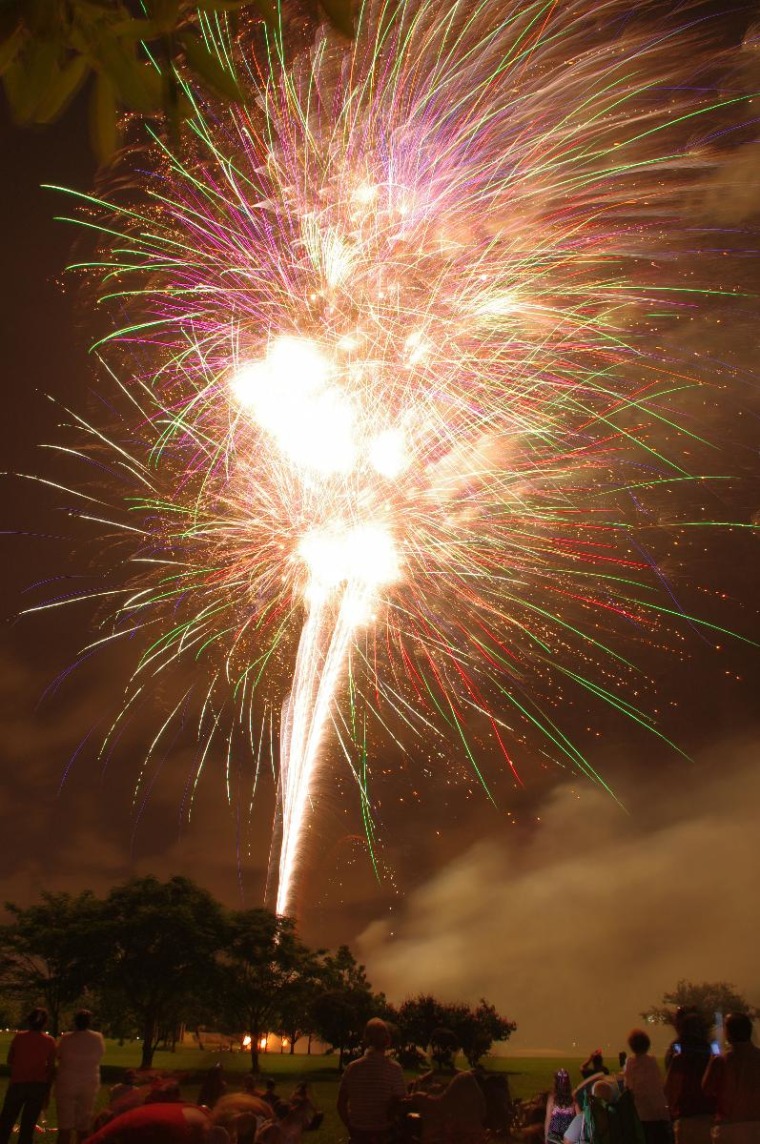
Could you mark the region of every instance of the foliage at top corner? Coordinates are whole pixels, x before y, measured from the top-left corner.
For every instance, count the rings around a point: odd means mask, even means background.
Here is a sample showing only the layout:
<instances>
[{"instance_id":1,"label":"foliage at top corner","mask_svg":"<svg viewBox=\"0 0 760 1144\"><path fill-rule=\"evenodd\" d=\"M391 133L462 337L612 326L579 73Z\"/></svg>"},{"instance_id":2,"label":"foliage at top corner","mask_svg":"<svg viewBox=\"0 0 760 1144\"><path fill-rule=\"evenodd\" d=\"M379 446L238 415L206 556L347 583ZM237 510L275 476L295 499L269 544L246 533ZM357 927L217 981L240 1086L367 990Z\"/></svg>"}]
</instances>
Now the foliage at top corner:
<instances>
[{"instance_id":1,"label":"foliage at top corner","mask_svg":"<svg viewBox=\"0 0 760 1144\"><path fill-rule=\"evenodd\" d=\"M59 118L83 89L87 89L92 147L100 163L110 163L120 144L124 112L162 120L169 135L176 135L189 106L183 92L183 83L229 102L239 102L241 94L228 60L217 53L202 31L218 21L232 27L243 19L279 24L279 0L1 0L0 5L0 75L9 109L18 126L50 124ZM332 24L347 36L352 34L351 0L320 0L320 4Z\"/></svg>"}]
</instances>

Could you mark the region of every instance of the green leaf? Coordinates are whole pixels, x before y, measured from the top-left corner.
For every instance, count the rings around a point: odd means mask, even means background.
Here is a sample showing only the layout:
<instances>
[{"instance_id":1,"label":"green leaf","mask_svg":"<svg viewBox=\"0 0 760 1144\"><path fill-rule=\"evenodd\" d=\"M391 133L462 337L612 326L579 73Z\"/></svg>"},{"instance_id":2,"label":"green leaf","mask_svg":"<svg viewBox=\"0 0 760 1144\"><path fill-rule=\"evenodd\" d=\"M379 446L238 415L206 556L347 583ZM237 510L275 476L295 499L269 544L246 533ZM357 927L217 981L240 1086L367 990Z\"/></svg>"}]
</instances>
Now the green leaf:
<instances>
[{"instance_id":1,"label":"green leaf","mask_svg":"<svg viewBox=\"0 0 760 1144\"><path fill-rule=\"evenodd\" d=\"M90 128L92 145L101 163L106 164L111 160L117 148L119 135L117 121L117 102L115 90L108 77L102 73L97 75L90 104Z\"/></svg>"},{"instance_id":2,"label":"green leaf","mask_svg":"<svg viewBox=\"0 0 760 1144\"><path fill-rule=\"evenodd\" d=\"M352 9L352 0L320 0L320 5L326 12L331 23L347 37L353 38L354 33Z\"/></svg>"},{"instance_id":3,"label":"green leaf","mask_svg":"<svg viewBox=\"0 0 760 1144\"><path fill-rule=\"evenodd\" d=\"M56 68L44 97L36 107L34 113L34 122L42 124L51 123L61 115L83 84L89 70L89 63L84 56L79 55L71 59L64 68Z\"/></svg>"},{"instance_id":4,"label":"green leaf","mask_svg":"<svg viewBox=\"0 0 760 1144\"><path fill-rule=\"evenodd\" d=\"M142 41L150 42L165 33L156 20L130 18L114 22L111 26L111 32L113 36L128 43L136 43Z\"/></svg>"},{"instance_id":5,"label":"green leaf","mask_svg":"<svg viewBox=\"0 0 760 1144\"><path fill-rule=\"evenodd\" d=\"M20 48L23 41L23 36L21 28L17 27L11 34L0 43L0 76L14 60Z\"/></svg>"},{"instance_id":6,"label":"green leaf","mask_svg":"<svg viewBox=\"0 0 760 1144\"><path fill-rule=\"evenodd\" d=\"M277 6L272 0L254 0L254 5L268 24L274 28L278 28L280 24L280 18Z\"/></svg>"},{"instance_id":7,"label":"green leaf","mask_svg":"<svg viewBox=\"0 0 760 1144\"><path fill-rule=\"evenodd\" d=\"M111 34L104 34L102 28L99 35L91 41L91 50L101 70L105 73L113 86L118 100L127 109L149 115L160 111L162 106L162 92L160 79L152 65L143 62L137 57L135 44L129 47Z\"/></svg>"},{"instance_id":8,"label":"green leaf","mask_svg":"<svg viewBox=\"0 0 760 1144\"><path fill-rule=\"evenodd\" d=\"M14 121L19 122L19 117L16 109L18 103L22 100L21 90L24 74L22 67L18 62L14 61L3 70L2 81L7 102Z\"/></svg>"},{"instance_id":9,"label":"green leaf","mask_svg":"<svg viewBox=\"0 0 760 1144\"><path fill-rule=\"evenodd\" d=\"M21 13L21 0L0 0L0 39L4 41L12 35L19 25Z\"/></svg>"},{"instance_id":10,"label":"green leaf","mask_svg":"<svg viewBox=\"0 0 760 1144\"><path fill-rule=\"evenodd\" d=\"M34 37L50 39L60 37L65 25L65 12L64 5L57 0L26 0L23 7L24 21Z\"/></svg>"},{"instance_id":11,"label":"green leaf","mask_svg":"<svg viewBox=\"0 0 760 1144\"><path fill-rule=\"evenodd\" d=\"M24 46L24 50L16 55L12 63L6 67L3 77L7 96L14 117L19 124L26 124L32 121L36 108L45 98L51 78L56 69L59 52L59 46L55 41L29 40Z\"/></svg>"},{"instance_id":12,"label":"green leaf","mask_svg":"<svg viewBox=\"0 0 760 1144\"><path fill-rule=\"evenodd\" d=\"M150 20L159 26L161 33L170 33L175 31L179 19L180 9L179 0L148 0L146 5Z\"/></svg>"},{"instance_id":13,"label":"green leaf","mask_svg":"<svg viewBox=\"0 0 760 1144\"><path fill-rule=\"evenodd\" d=\"M194 32L184 31L178 35L178 39L184 49L187 63L199 79L216 94L234 102L242 102L242 95L235 79L230 72L223 68L216 56L209 52L200 38Z\"/></svg>"}]
</instances>

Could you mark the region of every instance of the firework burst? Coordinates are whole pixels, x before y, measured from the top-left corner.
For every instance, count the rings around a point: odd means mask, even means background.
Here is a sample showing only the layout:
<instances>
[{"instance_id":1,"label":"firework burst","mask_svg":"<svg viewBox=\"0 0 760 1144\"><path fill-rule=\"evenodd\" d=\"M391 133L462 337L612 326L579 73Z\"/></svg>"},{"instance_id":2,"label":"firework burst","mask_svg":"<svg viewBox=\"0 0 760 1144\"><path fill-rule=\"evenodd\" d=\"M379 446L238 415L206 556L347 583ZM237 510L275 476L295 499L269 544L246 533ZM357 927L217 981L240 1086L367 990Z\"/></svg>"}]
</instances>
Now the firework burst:
<instances>
[{"instance_id":1,"label":"firework burst","mask_svg":"<svg viewBox=\"0 0 760 1144\"><path fill-rule=\"evenodd\" d=\"M230 766L234 724L246 728L257 759L271 724L278 727L278 911L293 911L306 827L332 747L339 746L354 771L367 817L365 714L397 737L448 735L481 774L466 724L476 715L514 772L526 742L598 780L563 728L563 709L572 702L607 703L656 732L654 719L629 699L636 650L682 620L636 536L643 502L690 476L683 455L693 432L673 422L674 394L693 381L652 349L652 314L692 304L653 258L676 251L669 236L710 164L698 128L717 113L709 90L694 80L700 30L637 25L625 3L368 2L361 9L355 43L319 31L313 47L285 64L277 38L255 53L244 36L203 29L247 95L242 107L194 107L190 140L174 154L157 144L144 196L117 210L91 199L91 218L109 240L95 266L115 313L127 314L98 347L130 402L131 438L115 459L131 481L127 587L102 639L141 638L143 649L120 722L152 678L186 660L202 675L202 763L221 740Z\"/></svg>"}]
</instances>

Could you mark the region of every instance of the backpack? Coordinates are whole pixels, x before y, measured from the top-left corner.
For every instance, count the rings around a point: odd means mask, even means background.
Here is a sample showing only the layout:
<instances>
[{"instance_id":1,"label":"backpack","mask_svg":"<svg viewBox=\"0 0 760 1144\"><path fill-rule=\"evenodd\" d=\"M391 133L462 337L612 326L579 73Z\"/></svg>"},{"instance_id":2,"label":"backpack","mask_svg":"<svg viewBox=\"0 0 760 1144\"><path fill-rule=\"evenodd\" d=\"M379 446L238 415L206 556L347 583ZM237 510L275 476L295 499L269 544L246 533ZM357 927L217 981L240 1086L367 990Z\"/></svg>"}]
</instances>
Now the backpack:
<instances>
[{"instance_id":1,"label":"backpack","mask_svg":"<svg viewBox=\"0 0 760 1144\"><path fill-rule=\"evenodd\" d=\"M615 1102L609 1103L591 1094L588 1098L585 1120L586 1132L585 1138L592 1144L644 1144L644 1134L642 1125L637 1113L632 1095L629 1090L624 1090Z\"/></svg>"}]
</instances>

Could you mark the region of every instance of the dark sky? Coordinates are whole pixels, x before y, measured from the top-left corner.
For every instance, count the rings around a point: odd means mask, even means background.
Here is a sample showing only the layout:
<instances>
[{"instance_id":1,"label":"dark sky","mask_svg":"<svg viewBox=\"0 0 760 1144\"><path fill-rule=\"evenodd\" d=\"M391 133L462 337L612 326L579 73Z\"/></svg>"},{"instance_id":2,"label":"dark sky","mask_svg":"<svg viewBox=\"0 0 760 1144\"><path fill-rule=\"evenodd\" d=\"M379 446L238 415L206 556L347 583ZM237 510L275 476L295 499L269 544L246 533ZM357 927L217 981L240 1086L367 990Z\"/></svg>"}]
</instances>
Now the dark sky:
<instances>
[{"instance_id":1,"label":"dark sky","mask_svg":"<svg viewBox=\"0 0 760 1144\"><path fill-rule=\"evenodd\" d=\"M639 1011L679 978L732 980L760 1003L760 976L756 967L760 711L757 651L746 643L692 637L684 655L653 657L648 665L663 712L662 727L689 759L603 712L573 715L576 740L614 788L619 804L583 780L527 757L524 790L484 760L497 797L495 807L461 766L378 744L384 762L376 783L381 881L375 880L364 844L355 788L336 764L315 828L314 860L305 878L302 932L314 944L352 943L366 960L374 983L396 997L425 988L472 999L485 994L521 1025L515 1045L583 1049L600 1041L616 1047ZM134 793L157 714L146 709L104 762L96 757L110 714L126 680L119 654L92 659L68 674L95 618L85 607L16 619L28 602L78 587L98 562L97 546L65 512L69 501L46 485L3 476L3 619L0 649L2 784L0 828L4 898L27 904L45 889L102 891L134 873L191 875L231 905L260 903L269 842L273 783L265 774L251 821L239 799L227 803L222 760L210 758L191 801L186 782L196 759L193 745L181 740L148 766L137 798ZM18 131L0 117L3 304L0 313L0 355L4 395L3 470L61 481L61 460L43 446L61 439L62 406L90 413L101 399L88 348L89 310L62 272L73 250L72 227L53 219L67 204L42 182L88 190L95 175L82 108L51 129ZM758 512L757 306L751 297L736 306L706 299L695 324L671 334L674 354L701 354L721 363L719 391L704 407L721 468L733 476L722 488L715 516L750 524ZM684 560L691 574L678 585L686 608L750 639L760 636L757 608L757 543L749 531L722 531L693 541ZM716 226L731 263L731 279L748 292L757 287L760 158L750 129L726 151L708 193L695 208L699 222ZM722 36L735 44L753 13L738 9L724 22ZM736 67L760 80L759 52L735 47Z\"/></svg>"}]
</instances>

